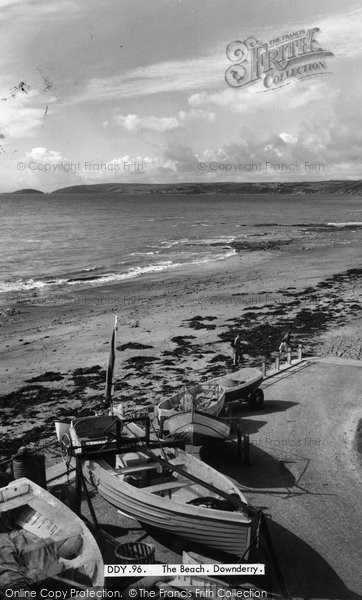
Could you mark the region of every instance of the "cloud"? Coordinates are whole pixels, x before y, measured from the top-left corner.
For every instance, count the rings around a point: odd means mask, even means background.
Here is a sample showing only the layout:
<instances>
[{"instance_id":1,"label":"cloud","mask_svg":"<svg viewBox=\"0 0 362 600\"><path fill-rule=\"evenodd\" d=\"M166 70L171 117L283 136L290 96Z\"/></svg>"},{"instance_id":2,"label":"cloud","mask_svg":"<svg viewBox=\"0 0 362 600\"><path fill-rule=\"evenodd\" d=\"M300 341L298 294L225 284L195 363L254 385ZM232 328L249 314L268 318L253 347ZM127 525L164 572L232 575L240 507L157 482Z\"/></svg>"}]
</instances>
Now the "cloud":
<instances>
[{"instance_id":1,"label":"cloud","mask_svg":"<svg viewBox=\"0 0 362 600\"><path fill-rule=\"evenodd\" d=\"M18 79L15 85L8 85L8 81L3 78L1 82L1 87L4 91L0 100L0 119L1 127L7 138L15 139L32 137L36 129L43 125L46 106L54 105L57 99L54 95L42 95L41 91L25 85L22 88Z\"/></svg>"},{"instance_id":2,"label":"cloud","mask_svg":"<svg viewBox=\"0 0 362 600\"><path fill-rule=\"evenodd\" d=\"M286 132L282 132L279 137L286 143L296 143L298 140L299 139L295 136L291 134Z\"/></svg>"},{"instance_id":3,"label":"cloud","mask_svg":"<svg viewBox=\"0 0 362 600\"><path fill-rule=\"evenodd\" d=\"M26 153L26 157L31 160L41 162L47 162L51 164L55 164L66 161L62 156L60 152L56 151L48 150L44 147L37 147Z\"/></svg>"},{"instance_id":4,"label":"cloud","mask_svg":"<svg viewBox=\"0 0 362 600\"><path fill-rule=\"evenodd\" d=\"M190 122L201 121L211 122L215 120L215 113L201 109L192 109L185 111L179 111L177 117L173 116L169 117L143 116L144 117L134 114L129 114L126 116L119 115L114 118L116 122L130 132L137 132L143 130L149 130L159 132L164 132L178 129Z\"/></svg>"},{"instance_id":5,"label":"cloud","mask_svg":"<svg viewBox=\"0 0 362 600\"><path fill-rule=\"evenodd\" d=\"M159 117L151 116L141 117L134 114L130 114L126 116L118 115L120 116L115 117L115 121L130 132L134 132L145 129L154 131L163 132L179 128L181 123L174 117Z\"/></svg>"},{"instance_id":6,"label":"cloud","mask_svg":"<svg viewBox=\"0 0 362 600\"><path fill-rule=\"evenodd\" d=\"M213 122L215 119L215 112L208 111L201 109L191 109L186 111L179 111L179 117L180 121L184 122L195 121L200 121Z\"/></svg>"},{"instance_id":7,"label":"cloud","mask_svg":"<svg viewBox=\"0 0 362 600\"><path fill-rule=\"evenodd\" d=\"M21 162L24 162L26 168L16 172L16 177L12 183L9 182L9 187L14 189L14 181L16 189L23 187L34 187L46 191L50 191L54 189L82 183L80 168L65 157L57 150L52 150L45 147L35 147L24 154Z\"/></svg>"},{"instance_id":8,"label":"cloud","mask_svg":"<svg viewBox=\"0 0 362 600\"><path fill-rule=\"evenodd\" d=\"M94 78L89 80L83 93L73 101L78 102L106 100L116 100L138 96L146 96L161 93L187 91L206 88L216 88L224 83L224 74L227 64L223 48L218 48L218 53L199 58L160 62L143 67L134 68L115 76L100 78Z\"/></svg>"},{"instance_id":9,"label":"cloud","mask_svg":"<svg viewBox=\"0 0 362 600\"><path fill-rule=\"evenodd\" d=\"M44 107L39 108L32 106L32 98L35 96L17 96L6 101L0 101L0 122L3 130L7 138L19 138L31 136L35 128L42 124L44 113Z\"/></svg>"}]
</instances>

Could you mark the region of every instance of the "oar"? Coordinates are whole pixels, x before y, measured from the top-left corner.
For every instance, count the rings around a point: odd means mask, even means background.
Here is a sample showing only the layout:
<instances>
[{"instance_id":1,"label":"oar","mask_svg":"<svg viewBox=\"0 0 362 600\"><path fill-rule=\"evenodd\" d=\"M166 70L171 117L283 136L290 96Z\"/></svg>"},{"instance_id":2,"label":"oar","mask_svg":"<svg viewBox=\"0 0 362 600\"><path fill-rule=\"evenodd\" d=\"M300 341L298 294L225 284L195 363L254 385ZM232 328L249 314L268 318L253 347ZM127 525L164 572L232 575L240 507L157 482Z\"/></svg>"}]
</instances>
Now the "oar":
<instances>
[{"instance_id":1,"label":"oar","mask_svg":"<svg viewBox=\"0 0 362 600\"><path fill-rule=\"evenodd\" d=\"M234 507L238 509L242 508L248 516L255 516L258 512L255 508L244 502L238 497L236 498L212 485L189 473L177 465L173 464L167 460L163 459L154 453L141 442L139 449L145 454L162 465L172 469L185 477L229 501ZM135 438L141 441L138 435L132 431Z\"/></svg>"},{"instance_id":2,"label":"oar","mask_svg":"<svg viewBox=\"0 0 362 600\"><path fill-rule=\"evenodd\" d=\"M168 461L163 459L155 454L145 446L141 446L140 450L145 454L162 465L170 468L185 477L229 501L234 507L238 509L242 508L248 516L254 516L258 513L255 508L242 501L239 497L235 498L235 497L209 483L202 480L194 475L190 474L179 466L173 464Z\"/></svg>"}]
</instances>

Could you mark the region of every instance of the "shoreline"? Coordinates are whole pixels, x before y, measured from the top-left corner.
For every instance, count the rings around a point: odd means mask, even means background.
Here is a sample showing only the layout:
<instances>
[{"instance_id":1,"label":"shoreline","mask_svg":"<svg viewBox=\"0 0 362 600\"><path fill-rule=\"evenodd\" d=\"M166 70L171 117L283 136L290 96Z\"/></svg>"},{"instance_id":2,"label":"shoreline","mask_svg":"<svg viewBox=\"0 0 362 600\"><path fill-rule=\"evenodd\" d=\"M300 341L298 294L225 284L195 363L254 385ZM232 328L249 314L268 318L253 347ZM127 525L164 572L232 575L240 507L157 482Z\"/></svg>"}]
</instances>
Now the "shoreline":
<instances>
[{"instance_id":1,"label":"shoreline","mask_svg":"<svg viewBox=\"0 0 362 600\"><path fill-rule=\"evenodd\" d=\"M3 407L0 428L3 438L0 455L10 454L21 445L54 440L54 420L81 411L85 414L99 407L103 400L105 375L114 315L119 314L118 349L115 372L115 399L133 399L140 403L157 403L162 396L177 389L185 379L196 380L214 377L232 369L230 339L238 329L246 341L245 365L259 366L263 355L270 359L270 354L278 348L283 331L291 322L295 323L294 344L303 343L306 353L310 352L325 331L348 324L352 329L360 326L360 300L354 289L362 273L361 269L351 269L358 256L358 248L341 246L333 248L333 254L326 247L302 252L286 249L273 252L256 252L178 272L157 274L117 284L76 291L67 294L15 304L12 308L15 312L3 317L1 327L3 342L0 358L3 364L0 403Z\"/></svg>"}]
</instances>

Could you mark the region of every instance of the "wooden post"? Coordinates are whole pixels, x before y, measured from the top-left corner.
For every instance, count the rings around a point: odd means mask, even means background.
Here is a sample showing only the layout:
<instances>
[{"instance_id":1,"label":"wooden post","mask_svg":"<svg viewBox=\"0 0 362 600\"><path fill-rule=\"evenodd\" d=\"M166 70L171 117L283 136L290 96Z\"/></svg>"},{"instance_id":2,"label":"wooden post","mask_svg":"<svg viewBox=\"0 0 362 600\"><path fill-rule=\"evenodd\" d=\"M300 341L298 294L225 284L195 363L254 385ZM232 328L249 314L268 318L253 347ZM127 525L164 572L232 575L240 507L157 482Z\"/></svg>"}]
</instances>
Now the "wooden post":
<instances>
[{"instance_id":1,"label":"wooden post","mask_svg":"<svg viewBox=\"0 0 362 600\"><path fill-rule=\"evenodd\" d=\"M82 486L82 464L81 460L78 455L77 457L76 455L76 471L75 488L76 494L78 499L79 507L81 506ZM77 516L81 516L81 511L79 511L79 515Z\"/></svg>"},{"instance_id":2,"label":"wooden post","mask_svg":"<svg viewBox=\"0 0 362 600\"><path fill-rule=\"evenodd\" d=\"M266 358L264 357L262 357L262 370L263 378L265 378L266 374Z\"/></svg>"},{"instance_id":3,"label":"wooden post","mask_svg":"<svg viewBox=\"0 0 362 600\"><path fill-rule=\"evenodd\" d=\"M277 372L280 368L280 357L279 352L274 352L273 355L275 359L275 370L277 370Z\"/></svg>"},{"instance_id":4,"label":"wooden post","mask_svg":"<svg viewBox=\"0 0 362 600\"><path fill-rule=\"evenodd\" d=\"M287 364L290 365L291 365L291 349L292 348L288 347L287 352Z\"/></svg>"},{"instance_id":5,"label":"wooden post","mask_svg":"<svg viewBox=\"0 0 362 600\"><path fill-rule=\"evenodd\" d=\"M298 360L302 360L302 344L298 344Z\"/></svg>"}]
</instances>

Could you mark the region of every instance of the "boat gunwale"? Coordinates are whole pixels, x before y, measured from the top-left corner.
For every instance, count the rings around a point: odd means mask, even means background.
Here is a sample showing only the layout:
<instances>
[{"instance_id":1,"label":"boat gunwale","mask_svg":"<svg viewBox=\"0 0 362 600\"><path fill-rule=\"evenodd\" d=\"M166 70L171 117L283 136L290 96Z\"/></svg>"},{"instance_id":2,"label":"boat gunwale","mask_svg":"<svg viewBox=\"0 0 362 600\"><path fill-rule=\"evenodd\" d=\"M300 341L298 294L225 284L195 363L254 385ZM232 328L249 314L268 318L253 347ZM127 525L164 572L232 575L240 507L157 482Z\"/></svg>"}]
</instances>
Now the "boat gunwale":
<instances>
[{"instance_id":1,"label":"boat gunwale","mask_svg":"<svg viewBox=\"0 0 362 600\"><path fill-rule=\"evenodd\" d=\"M115 493L123 494L130 498L148 506L150 505L149 499L154 499L151 503L161 509L162 508L169 510L169 508L175 505L175 513L181 513L185 517L185 507L187 507L187 511L190 516L200 518L201 516L209 520L219 520L238 523L245 526L251 526L253 519L244 513L242 508L238 511L228 511L194 506L180 501L175 498L171 498L156 495L152 492L148 492L147 487L139 488L125 481L122 474L117 474L112 466L103 459L98 460L85 461L85 469L93 473L93 469L91 469L89 463L92 463L104 472L116 485L113 486L109 484ZM222 490L229 494L236 493L241 501L247 504L247 501L241 491L233 484L231 480L219 473L221 480L228 484L228 489ZM97 488L107 484L99 475L99 480L94 484ZM120 481L125 490L118 491ZM195 486L202 487L202 484L194 483ZM218 485L220 485L220 479L218 479ZM207 514L203 514L206 509ZM212 493L208 492L208 496Z\"/></svg>"}]
</instances>

